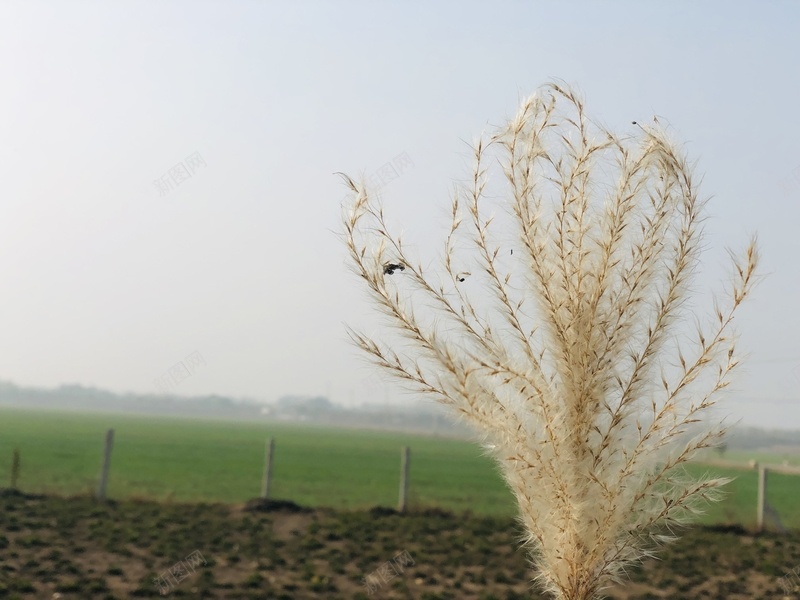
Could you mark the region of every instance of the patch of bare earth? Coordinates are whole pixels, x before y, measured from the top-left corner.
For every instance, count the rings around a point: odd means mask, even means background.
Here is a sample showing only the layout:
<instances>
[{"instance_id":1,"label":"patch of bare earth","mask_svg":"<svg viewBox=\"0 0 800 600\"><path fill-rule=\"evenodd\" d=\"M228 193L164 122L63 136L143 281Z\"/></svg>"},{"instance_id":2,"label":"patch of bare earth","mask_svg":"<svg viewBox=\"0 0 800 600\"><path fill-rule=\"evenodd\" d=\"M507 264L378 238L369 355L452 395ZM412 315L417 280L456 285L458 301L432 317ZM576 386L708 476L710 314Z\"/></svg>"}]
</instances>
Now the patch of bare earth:
<instances>
[{"instance_id":1,"label":"patch of bare earth","mask_svg":"<svg viewBox=\"0 0 800 600\"><path fill-rule=\"evenodd\" d=\"M0 599L28 598L95 599L162 598L157 582L168 595L176 598L309 599L451 599L506 600L543 598L529 587L533 575L524 552L517 547L520 534L514 521L432 510L400 515L389 509L357 511L308 510L290 503L254 501L242 506L161 504L143 501L97 503L89 498L36 497L7 492L0 495ZM783 598L781 578L800 564L800 535L754 535L736 528L696 529L686 531L678 543L629 572L630 581L609 590L609 598L617 600Z\"/></svg>"}]
</instances>

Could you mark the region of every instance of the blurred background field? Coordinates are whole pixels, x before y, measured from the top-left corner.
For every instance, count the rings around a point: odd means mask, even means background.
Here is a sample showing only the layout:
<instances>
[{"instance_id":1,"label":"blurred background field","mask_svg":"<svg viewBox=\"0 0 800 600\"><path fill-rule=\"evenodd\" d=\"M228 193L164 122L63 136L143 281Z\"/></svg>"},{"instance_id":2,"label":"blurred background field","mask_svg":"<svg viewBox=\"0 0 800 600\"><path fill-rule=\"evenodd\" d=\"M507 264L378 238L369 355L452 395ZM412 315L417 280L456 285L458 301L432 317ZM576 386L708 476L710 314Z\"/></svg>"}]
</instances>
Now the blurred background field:
<instances>
[{"instance_id":1,"label":"blurred background field","mask_svg":"<svg viewBox=\"0 0 800 600\"><path fill-rule=\"evenodd\" d=\"M240 503L259 496L263 471L265 442L270 436L276 440L271 496L308 506L350 509L397 504L401 447L411 447L410 503L412 507L435 507L490 516L510 516L516 511L513 499L491 461L477 444L465 440L388 431L351 430L304 425L97 414L3 410L0 414L0 488L9 485L12 450L20 449L21 467L18 488L25 492L80 496L94 492L100 470L104 436L108 427L115 430L108 495L112 498L147 498L163 501ZM701 523L754 526L756 517L757 472L694 464L688 468L693 475L711 474L732 477L723 502L710 506ZM769 473L768 500L786 528L800 528L796 499L800 496L800 476ZM751 460L774 464L799 464L798 457L790 454L726 451L724 460L745 463Z\"/></svg>"}]
</instances>

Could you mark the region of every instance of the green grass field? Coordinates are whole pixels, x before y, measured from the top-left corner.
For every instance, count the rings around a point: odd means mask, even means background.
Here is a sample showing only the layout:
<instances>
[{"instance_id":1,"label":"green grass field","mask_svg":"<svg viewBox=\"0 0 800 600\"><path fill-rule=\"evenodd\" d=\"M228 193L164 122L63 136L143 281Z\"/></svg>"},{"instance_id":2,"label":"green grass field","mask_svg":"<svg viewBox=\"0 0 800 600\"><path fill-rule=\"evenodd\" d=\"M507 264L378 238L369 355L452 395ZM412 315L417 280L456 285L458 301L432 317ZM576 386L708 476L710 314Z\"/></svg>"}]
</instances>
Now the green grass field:
<instances>
[{"instance_id":1,"label":"green grass field","mask_svg":"<svg viewBox=\"0 0 800 600\"><path fill-rule=\"evenodd\" d=\"M272 488L273 497L292 500L302 505L347 508L396 505L401 446L411 446L411 504L503 517L514 513L514 501L494 466L477 445L462 441L399 433L331 429L282 424L215 421L88 414L3 410L0 414L0 486L7 486L13 448L20 449L22 464L19 486L24 492L72 495L93 492L100 469L103 439L107 428L116 429L108 496L113 498L138 497L162 500L237 503L259 496L266 439L271 436L276 440ZM728 498L710 508L703 522L751 525L755 522L757 477L754 471L711 470L737 479L727 487ZM800 489L800 476L770 474L768 502L780 513L784 526L800 529L800 513L795 506ZM709 470L706 466L692 465L689 470L698 475ZM738 460L766 460L758 455L736 456Z\"/></svg>"}]
</instances>

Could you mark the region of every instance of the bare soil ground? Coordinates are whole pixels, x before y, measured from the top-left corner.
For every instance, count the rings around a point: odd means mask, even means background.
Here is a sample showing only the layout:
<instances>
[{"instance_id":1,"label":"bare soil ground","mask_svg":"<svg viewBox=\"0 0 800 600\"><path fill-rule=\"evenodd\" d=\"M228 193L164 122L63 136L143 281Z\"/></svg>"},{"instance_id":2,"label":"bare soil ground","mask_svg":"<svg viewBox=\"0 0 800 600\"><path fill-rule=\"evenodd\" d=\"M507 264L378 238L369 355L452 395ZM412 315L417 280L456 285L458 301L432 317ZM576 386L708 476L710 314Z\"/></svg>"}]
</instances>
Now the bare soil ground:
<instances>
[{"instance_id":1,"label":"bare soil ground","mask_svg":"<svg viewBox=\"0 0 800 600\"><path fill-rule=\"evenodd\" d=\"M252 503L246 506L165 504L143 501L97 503L88 498L40 497L0 491L0 598L73 599L174 598L291 599L455 599L506 600L543 598L530 589L531 572L525 553L518 548L520 532L513 520L429 511L400 515L389 509L354 512L304 509L288 502ZM783 577L800 564L800 535L756 535L734 528L698 528L685 531L680 541L664 551L658 560L648 560L629 572L630 582L610 590L609 597L618 600L689 599L784 599Z\"/></svg>"}]
</instances>

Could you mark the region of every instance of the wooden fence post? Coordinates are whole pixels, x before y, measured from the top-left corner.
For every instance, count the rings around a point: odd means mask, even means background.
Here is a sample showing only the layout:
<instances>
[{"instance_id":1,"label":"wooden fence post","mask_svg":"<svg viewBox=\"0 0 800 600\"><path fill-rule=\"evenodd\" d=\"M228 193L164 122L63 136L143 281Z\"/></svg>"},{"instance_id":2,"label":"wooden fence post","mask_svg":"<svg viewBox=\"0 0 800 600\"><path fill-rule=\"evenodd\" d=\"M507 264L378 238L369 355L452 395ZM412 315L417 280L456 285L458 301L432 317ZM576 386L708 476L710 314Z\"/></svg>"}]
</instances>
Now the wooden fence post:
<instances>
[{"instance_id":1,"label":"wooden fence post","mask_svg":"<svg viewBox=\"0 0 800 600\"><path fill-rule=\"evenodd\" d=\"M13 449L12 460L10 476L10 489L15 490L17 489L18 480L20 472L21 462L19 449Z\"/></svg>"},{"instance_id":2,"label":"wooden fence post","mask_svg":"<svg viewBox=\"0 0 800 600\"><path fill-rule=\"evenodd\" d=\"M272 471L274 448L274 438L269 438L266 444L265 455L265 462L261 494L261 499L269 499L270 487Z\"/></svg>"},{"instance_id":3,"label":"wooden fence post","mask_svg":"<svg viewBox=\"0 0 800 600\"><path fill-rule=\"evenodd\" d=\"M104 457L96 496L98 500L102 501L106 499L106 491L110 467L111 452L113 447L114 431L113 429L109 429L106 434L105 438Z\"/></svg>"},{"instance_id":4,"label":"wooden fence post","mask_svg":"<svg viewBox=\"0 0 800 600\"><path fill-rule=\"evenodd\" d=\"M758 465L758 485L757 508L757 531L760 532L764 530L764 519L765 509L767 502L767 477L768 469L762 465Z\"/></svg>"},{"instance_id":5,"label":"wooden fence post","mask_svg":"<svg viewBox=\"0 0 800 600\"><path fill-rule=\"evenodd\" d=\"M401 474L398 511L402 513L406 512L409 482L410 456L410 447L404 446L401 451Z\"/></svg>"}]
</instances>

